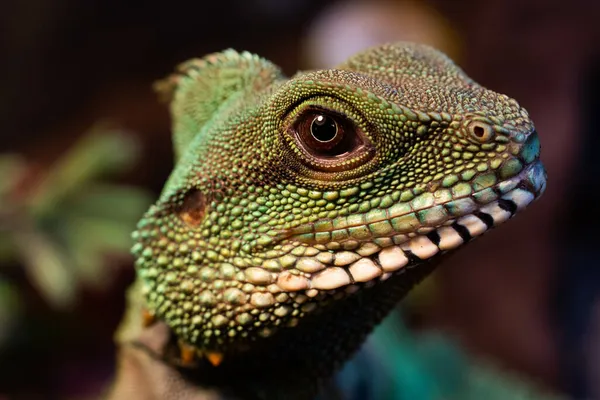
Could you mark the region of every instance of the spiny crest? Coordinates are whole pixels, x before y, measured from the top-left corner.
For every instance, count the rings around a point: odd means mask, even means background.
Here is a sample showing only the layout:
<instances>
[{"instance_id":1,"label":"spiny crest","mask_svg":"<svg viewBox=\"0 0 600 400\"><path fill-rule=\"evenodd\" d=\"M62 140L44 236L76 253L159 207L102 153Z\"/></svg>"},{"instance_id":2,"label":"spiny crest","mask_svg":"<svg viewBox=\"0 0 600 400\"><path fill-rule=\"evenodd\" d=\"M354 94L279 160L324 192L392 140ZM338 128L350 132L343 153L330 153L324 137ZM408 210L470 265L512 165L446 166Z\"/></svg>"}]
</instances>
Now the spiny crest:
<instances>
[{"instance_id":1,"label":"spiny crest","mask_svg":"<svg viewBox=\"0 0 600 400\"><path fill-rule=\"evenodd\" d=\"M280 69L269 61L249 52L239 53L231 48L222 52L210 54L200 59L192 59L177 66L176 73L156 83L154 87L162 101L170 102L173 119L173 128L175 151L177 159L183 154L193 138L201 132L204 126L218 111L227 101L241 92L258 91L266 87L282 77Z\"/></svg>"}]
</instances>

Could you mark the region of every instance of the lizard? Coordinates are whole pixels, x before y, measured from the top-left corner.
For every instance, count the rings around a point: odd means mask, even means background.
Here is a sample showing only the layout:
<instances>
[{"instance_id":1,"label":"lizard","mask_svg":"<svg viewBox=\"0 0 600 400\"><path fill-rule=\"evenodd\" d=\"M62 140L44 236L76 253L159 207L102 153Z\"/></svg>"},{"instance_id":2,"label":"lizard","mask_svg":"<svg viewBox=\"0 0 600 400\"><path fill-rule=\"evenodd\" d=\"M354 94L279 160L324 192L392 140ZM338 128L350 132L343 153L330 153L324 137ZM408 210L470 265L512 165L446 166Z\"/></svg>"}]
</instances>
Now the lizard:
<instances>
[{"instance_id":1,"label":"lizard","mask_svg":"<svg viewBox=\"0 0 600 400\"><path fill-rule=\"evenodd\" d=\"M332 69L300 72L288 79L275 64L252 53L228 50L182 63L173 74L156 84L156 90L171 109L175 165L156 203L145 213L132 236L136 271L135 300L142 305L144 326L159 322L168 328L173 346L161 356L187 380L211 387L226 387L242 398L311 398L362 344L367 335L412 287L431 272L443 257L513 217L540 196L546 188L546 172L540 160L540 139L526 110L515 100L479 85L442 52L425 45L402 42L369 48Z\"/></svg>"}]
</instances>

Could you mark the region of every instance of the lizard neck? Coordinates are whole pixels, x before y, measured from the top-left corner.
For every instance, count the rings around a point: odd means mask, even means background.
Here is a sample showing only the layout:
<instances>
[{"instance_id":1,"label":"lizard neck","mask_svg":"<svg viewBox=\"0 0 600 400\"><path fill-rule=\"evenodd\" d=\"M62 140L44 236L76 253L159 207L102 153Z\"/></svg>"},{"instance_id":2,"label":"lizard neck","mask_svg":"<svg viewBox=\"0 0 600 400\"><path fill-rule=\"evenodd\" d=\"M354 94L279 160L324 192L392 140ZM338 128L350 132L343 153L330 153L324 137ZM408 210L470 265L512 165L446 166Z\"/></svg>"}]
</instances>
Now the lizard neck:
<instances>
[{"instance_id":1,"label":"lizard neck","mask_svg":"<svg viewBox=\"0 0 600 400\"><path fill-rule=\"evenodd\" d=\"M260 400L285 399L301 400L313 398L319 390L359 347L375 325L379 323L408 291L434 269L434 263L426 263L410 269L370 288L366 288L342 301L335 302L318 313L312 315L295 328L281 330L277 335L258 343L250 351L227 358L217 367L206 365L196 369L180 369L181 374L192 382L205 387L213 387L237 397Z\"/></svg>"}]
</instances>

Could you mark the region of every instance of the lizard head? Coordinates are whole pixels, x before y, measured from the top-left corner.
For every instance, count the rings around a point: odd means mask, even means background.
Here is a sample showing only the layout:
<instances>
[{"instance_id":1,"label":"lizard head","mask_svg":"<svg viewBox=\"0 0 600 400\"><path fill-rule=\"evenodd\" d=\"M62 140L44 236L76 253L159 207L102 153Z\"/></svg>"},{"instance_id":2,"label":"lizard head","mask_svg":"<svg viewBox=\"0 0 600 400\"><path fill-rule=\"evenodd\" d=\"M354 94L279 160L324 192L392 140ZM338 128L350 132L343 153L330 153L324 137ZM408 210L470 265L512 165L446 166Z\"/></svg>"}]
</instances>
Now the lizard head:
<instances>
[{"instance_id":1,"label":"lizard head","mask_svg":"<svg viewBox=\"0 0 600 400\"><path fill-rule=\"evenodd\" d=\"M229 353L303 326L305 320L369 292L376 301L378 287L394 279L398 281L431 260L457 248L511 218L541 194L545 187L545 172L539 160L539 138L527 113L515 100L486 89L471 80L443 54L428 47L405 43L378 47L357 55L335 69L301 73L287 80L272 63L247 53L223 52L185 63L177 73L158 84L161 92L171 101L177 164L158 202L146 213L134 234L136 265L149 310L167 323L179 339L201 350ZM393 301L361 328L366 332L391 308Z\"/></svg>"}]
</instances>

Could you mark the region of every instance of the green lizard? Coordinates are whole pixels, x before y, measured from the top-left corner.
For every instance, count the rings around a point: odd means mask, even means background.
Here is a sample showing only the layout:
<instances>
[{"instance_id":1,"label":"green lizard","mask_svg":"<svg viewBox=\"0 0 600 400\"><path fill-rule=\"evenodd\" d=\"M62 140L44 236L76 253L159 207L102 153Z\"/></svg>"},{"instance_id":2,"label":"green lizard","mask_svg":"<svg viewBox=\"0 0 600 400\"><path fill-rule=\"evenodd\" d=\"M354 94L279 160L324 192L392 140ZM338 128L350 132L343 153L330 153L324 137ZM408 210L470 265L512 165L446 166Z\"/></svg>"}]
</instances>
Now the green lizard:
<instances>
[{"instance_id":1,"label":"green lizard","mask_svg":"<svg viewBox=\"0 0 600 400\"><path fill-rule=\"evenodd\" d=\"M515 100L479 86L443 54L427 46L399 43L366 50L331 70L301 72L288 80L275 65L255 55L229 50L186 62L156 87L171 105L176 165L157 203L148 210L133 235L139 290L147 315L168 325L181 354L165 354L169 364L180 366L183 376L210 386L226 385L245 398L310 398L412 286L432 270L438 257L455 249L511 218L544 192L546 176L539 158L539 138L526 111Z\"/></svg>"}]
</instances>

